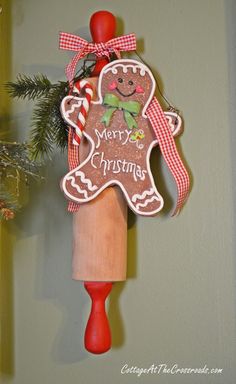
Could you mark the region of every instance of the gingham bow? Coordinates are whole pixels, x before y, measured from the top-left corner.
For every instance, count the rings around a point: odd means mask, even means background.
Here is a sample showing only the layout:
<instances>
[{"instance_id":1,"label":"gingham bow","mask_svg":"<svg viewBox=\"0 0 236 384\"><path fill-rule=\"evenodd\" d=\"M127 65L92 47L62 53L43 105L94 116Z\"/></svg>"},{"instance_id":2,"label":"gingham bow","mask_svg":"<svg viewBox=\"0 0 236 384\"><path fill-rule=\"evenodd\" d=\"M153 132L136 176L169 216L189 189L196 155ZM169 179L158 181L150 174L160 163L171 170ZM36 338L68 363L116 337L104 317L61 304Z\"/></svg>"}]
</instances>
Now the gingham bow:
<instances>
[{"instance_id":1,"label":"gingham bow","mask_svg":"<svg viewBox=\"0 0 236 384\"><path fill-rule=\"evenodd\" d=\"M117 37L110 40L105 43L89 43L84 39L78 36L63 32L61 31L59 41L59 48L61 49L75 51L77 52L70 62L66 68L66 75L71 85L73 81L76 66L78 61L85 56L90 53L94 53L97 57L107 56L108 58L113 51L120 59L120 51L132 51L136 50L136 38L134 33Z\"/></svg>"}]
</instances>

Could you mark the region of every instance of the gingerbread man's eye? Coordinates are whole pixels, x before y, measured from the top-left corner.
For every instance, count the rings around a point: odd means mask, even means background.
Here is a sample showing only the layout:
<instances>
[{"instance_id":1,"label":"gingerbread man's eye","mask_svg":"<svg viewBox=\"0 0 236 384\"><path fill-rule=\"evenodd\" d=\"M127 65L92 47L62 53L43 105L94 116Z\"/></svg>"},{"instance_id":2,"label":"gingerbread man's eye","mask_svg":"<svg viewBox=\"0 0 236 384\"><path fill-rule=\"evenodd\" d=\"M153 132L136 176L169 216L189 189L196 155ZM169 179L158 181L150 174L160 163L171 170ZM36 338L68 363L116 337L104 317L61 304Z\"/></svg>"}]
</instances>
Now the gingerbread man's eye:
<instances>
[{"instance_id":1,"label":"gingerbread man's eye","mask_svg":"<svg viewBox=\"0 0 236 384\"><path fill-rule=\"evenodd\" d=\"M123 79L122 78L118 78L118 82L121 83L123 83Z\"/></svg>"},{"instance_id":2,"label":"gingerbread man's eye","mask_svg":"<svg viewBox=\"0 0 236 384\"><path fill-rule=\"evenodd\" d=\"M128 83L129 85L133 85L134 84L132 80L129 80Z\"/></svg>"}]
</instances>

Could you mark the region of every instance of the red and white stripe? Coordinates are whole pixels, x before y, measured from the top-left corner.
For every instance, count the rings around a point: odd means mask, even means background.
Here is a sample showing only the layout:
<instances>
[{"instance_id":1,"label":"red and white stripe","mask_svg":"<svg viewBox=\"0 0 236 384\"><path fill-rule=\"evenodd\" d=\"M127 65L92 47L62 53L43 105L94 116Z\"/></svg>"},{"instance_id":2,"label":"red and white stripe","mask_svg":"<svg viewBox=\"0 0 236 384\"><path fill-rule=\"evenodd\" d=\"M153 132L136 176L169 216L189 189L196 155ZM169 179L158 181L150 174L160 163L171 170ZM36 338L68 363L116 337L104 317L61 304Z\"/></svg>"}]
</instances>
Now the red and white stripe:
<instances>
[{"instance_id":1,"label":"red and white stripe","mask_svg":"<svg viewBox=\"0 0 236 384\"><path fill-rule=\"evenodd\" d=\"M79 164L79 152L78 147L80 143L83 131L85 127L86 120L89 110L92 98L93 98L93 91L92 87L89 82L84 79L74 85L73 92L80 94L83 90L85 93L85 97L82 102L80 110L77 119L76 128L69 127L68 144L68 161L70 170L75 169ZM76 202L69 201L68 206L68 212L76 212L79 208L79 204L75 203Z\"/></svg>"},{"instance_id":2,"label":"red and white stripe","mask_svg":"<svg viewBox=\"0 0 236 384\"><path fill-rule=\"evenodd\" d=\"M84 130L85 125L91 102L93 95L93 91L92 87L89 82L85 80L81 80L81 81L76 83L76 85L74 85L73 92L80 94L82 90L83 91L85 92L85 97L82 102L80 110L78 116L76 124L77 126L74 133L73 138L73 144L75 145L79 145L81 140L83 130Z\"/></svg>"}]
</instances>

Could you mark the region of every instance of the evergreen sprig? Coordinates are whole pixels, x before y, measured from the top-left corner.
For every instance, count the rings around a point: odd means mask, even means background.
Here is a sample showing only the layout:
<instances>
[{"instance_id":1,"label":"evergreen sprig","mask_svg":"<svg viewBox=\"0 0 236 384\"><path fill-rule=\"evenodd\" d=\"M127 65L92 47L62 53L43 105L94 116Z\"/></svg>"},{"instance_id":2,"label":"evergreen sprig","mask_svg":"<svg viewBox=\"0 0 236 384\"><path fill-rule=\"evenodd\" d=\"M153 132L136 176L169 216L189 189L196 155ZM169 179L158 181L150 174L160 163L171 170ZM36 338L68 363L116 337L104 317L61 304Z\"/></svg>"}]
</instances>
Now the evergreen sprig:
<instances>
[{"instance_id":1,"label":"evergreen sprig","mask_svg":"<svg viewBox=\"0 0 236 384\"><path fill-rule=\"evenodd\" d=\"M54 143L63 149L66 145L67 139L67 127L61 116L60 111L60 104L62 100L66 95L68 91L66 86L64 82L60 82L51 89L46 96L38 101L35 107L32 117L32 126L33 128L31 132L31 154L34 159L40 156L49 156L52 152Z\"/></svg>"},{"instance_id":2,"label":"evergreen sprig","mask_svg":"<svg viewBox=\"0 0 236 384\"><path fill-rule=\"evenodd\" d=\"M29 99L34 100L43 96L47 94L53 86L52 84L46 76L42 74L38 74L31 77L20 73L17 77L16 82L10 82L6 83L6 88L11 97L16 98Z\"/></svg>"},{"instance_id":3,"label":"evergreen sprig","mask_svg":"<svg viewBox=\"0 0 236 384\"><path fill-rule=\"evenodd\" d=\"M55 145L56 146L63 150L67 145L68 128L61 116L60 111L60 105L62 100L69 92L69 84L65 81L60 81L53 84L44 74L35 75L32 77L20 74L17 78L16 82L8 82L6 85L7 90L11 97L16 98L27 99L37 101L33 111L32 118L30 138L31 149L30 152L33 159L51 156ZM83 65L75 78L75 82L83 78L89 77L94 66L94 62L88 66Z\"/></svg>"}]
</instances>

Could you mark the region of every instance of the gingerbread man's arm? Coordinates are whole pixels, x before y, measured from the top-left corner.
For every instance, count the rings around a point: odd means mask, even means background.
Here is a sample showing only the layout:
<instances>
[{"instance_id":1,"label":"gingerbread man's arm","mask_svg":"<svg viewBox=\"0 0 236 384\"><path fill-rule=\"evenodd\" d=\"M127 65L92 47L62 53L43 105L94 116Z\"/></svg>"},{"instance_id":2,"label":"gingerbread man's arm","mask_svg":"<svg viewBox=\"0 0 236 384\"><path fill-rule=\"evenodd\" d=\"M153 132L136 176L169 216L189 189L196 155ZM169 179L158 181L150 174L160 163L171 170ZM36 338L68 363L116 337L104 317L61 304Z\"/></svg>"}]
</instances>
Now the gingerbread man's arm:
<instances>
[{"instance_id":1,"label":"gingerbread man's arm","mask_svg":"<svg viewBox=\"0 0 236 384\"><path fill-rule=\"evenodd\" d=\"M165 114L165 116L170 127L172 133L174 137L178 136L182 131L182 120L180 116L175 112L167 111L163 113Z\"/></svg>"},{"instance_id":2,"label":"gingerbread man's arm","mask_svg":"<svg viewBox=\"0 0 236 384\"><path fill-rule=\"evenodd\" d=\"M62 100L61 107L61 113L63 118L66 123L75 129L76 129L77 125L78 117L81 107L84 98L77 97L70 95L72 96L67 96ZM96 136L95 132L96 126L99 122L99 117L98 119L97 115L95 120L93 117L100 109L101 117L102 117L101 105L99 105L91 103L90 109L87 118L85 125L85 131L90 138L95 141L96 140Z\"/></svg>"},{"instance_id":3,"label":"gingerbread man's arm","mask_svg":"<svg viewBox=\"0 0 236 384\"><path fill-rule=\"evenodd\" d=\"M62 100L60 108L62 117L67 124L75 129L77 127L76 122L78 118L79 111L81 107L82 103L84 99L82 98L77 97L70 95L72 96L67 96Z\"/></svg>"}]
</instances>

